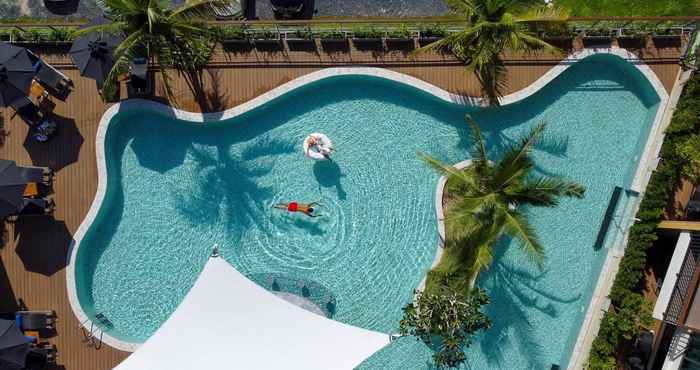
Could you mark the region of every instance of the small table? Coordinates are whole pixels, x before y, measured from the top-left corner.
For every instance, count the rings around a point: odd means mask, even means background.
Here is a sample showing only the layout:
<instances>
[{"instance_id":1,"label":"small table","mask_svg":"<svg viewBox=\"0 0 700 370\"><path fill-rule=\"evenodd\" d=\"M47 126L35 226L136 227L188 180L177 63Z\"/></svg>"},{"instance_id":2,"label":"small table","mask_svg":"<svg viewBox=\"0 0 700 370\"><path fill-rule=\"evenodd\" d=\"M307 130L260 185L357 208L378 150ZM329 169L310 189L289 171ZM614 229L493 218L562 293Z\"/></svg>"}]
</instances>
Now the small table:
<instances>
[{"instance_id":1,"label":"small table","mask_svg":"<svg viewBox=\"0 0 700 370\"><path fill-rule=\"evenodd\" d=\"M24 197L34 197L38 195L38 188L37 183L33 182L27 183L27 184L23 194Z\"/></svg>"}]
</instances>

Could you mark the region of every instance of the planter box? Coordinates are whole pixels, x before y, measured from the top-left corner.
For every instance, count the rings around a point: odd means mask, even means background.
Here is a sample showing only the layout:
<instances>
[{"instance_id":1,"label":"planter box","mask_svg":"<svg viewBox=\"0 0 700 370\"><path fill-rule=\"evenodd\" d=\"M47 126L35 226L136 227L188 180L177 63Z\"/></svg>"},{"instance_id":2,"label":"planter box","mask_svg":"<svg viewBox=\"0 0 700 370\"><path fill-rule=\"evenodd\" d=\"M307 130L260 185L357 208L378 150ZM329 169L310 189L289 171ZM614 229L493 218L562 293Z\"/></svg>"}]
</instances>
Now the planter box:
<instances>
[{"instance_id":1,"label":"planter box","mask_svg":"<svg viewBox=\"0 0 700 370\"><path fill-rule=\"evenodd\" d=\"M353 37L352 41L354 46L359 50L374 50L383 49L384 47L383 38L357 38Z\"/></svg>"},{"instance_id":2,"label":"planter box","mask_svg":"<svg viewBox=\"0 0 700 370\"><path fill-rule=\"evenodd\" d=\"M434 36L422 36L418 38L419 44L422 47L426 46L439 40L443 38L442 37Z\"/></svg>"},{"instance_id":3,"label":"planter box","mask_svg":"<svg viewBox=\"0 0 700 370\"><path fill-rule=\"evenodd\" d=\"M316 51L316 46L315 39L295 38L287 38L285 40L290 51Z\"/></svg>"},{"instance_id":4,"label":"planter box","mask_svg":"<svg viewBox=\"0 0 700 370\"><path fill-rule=\"evenodd\" d=\"M222 40L221 42L223 49L227 51L238 52L247 52L253 50L253 45L249 39L245 38L246 39L232 39Z\"/></svg>"},{"instance_id":5,"label":"planter box","mask_svg":"<svg viewBox=\"0 0 700 370\"><path fill-rule=\"evenodd\" d=\"M283 45L281 39L253 39L252 42L256 49L263 51L274 52L283 50Z\"/></svg>"},{"instance_id":6,"label":"planter box","mask_svg":"<svg viewBox=\"0 0 700 370\"><path fill-rule=\"evenodd\" d=\"M410 51L415 49L415 43L413 38L387 38L385 41L388 49L392 49L406 51Z\"/></svg>"},{"instance_id":7,"label":"planter box","mask_svg":"<svg viewBox=\"0 0 700 370\"><path fill-rule=\"evenodd\" d=\"M349 52L349 43L347 38L330 38L328 39L321 39L321 45L324 51L329 52Z\"/></svg>"}]
</instances>

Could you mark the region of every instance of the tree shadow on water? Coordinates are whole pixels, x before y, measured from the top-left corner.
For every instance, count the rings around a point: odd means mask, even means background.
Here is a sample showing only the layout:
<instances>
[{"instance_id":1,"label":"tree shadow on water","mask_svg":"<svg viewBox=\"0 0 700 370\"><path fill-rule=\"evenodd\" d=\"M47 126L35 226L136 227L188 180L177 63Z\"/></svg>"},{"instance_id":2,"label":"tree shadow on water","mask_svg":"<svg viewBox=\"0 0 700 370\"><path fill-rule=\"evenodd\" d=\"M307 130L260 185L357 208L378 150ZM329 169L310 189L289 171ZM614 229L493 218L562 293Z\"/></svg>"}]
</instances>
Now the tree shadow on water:
<instances>
[{"instance_id":1,"label":"tree shadow on water","mask_svg":"<svg viewBox=\"0 0 700 370\"><path fill-rule=\"evenodd\" d=\"M267 217L266 203L272 196L271 187L259 184L256 179L269 173L274 165L274 157L271 162L263 159L269 154L280 154L292 149L290 145L272 140L261 140L247 145L235 154L231 153L229 144L219 144L210 152L203 148L192 147L189 153L196 165L199 179L190 193L174 193L176 208L192 223L198 225L213 225L223 223L227 225L226 231L234 233L231 237L235 240L240 239L242 232L252 226L265 227L265 223L257 222L263 217Z\"/></svg>"},{"instance_id":2,"label":"tree shadow on water","mask_svg":"<svg viewBox=\"0 0 700 370\"><path fill-rule=\"evenodd\" d=\"M487 315L493 320L493 326L485 332L480 342L480 346L486 358L490 363L502 366L504 361L502 347L514 345L522 350L527 350L529 365L522 368L542 369L547 368L551 365L552 359L545 358L545 350L535 332L528 313L534 310L551 317L558 317L561 305L573 303L581 299L581 294L572 295L559 292L549 292L537 286L537 282L545 276L546 271L534 273L525 268L518 267L503 258L506 249L514 246L508 246L510 240L502 237L495 248L497 252L494 262L489 270L484 272L480 277L478 286L485 282L489 287L489 295L492 301L487 310Z\"/></svg>"},{"instance_id":3,"label":"tree shadow on water","mask_svg":"<svg viewBox=\"0 0 700 370\"><path fill-rule=\"evenodd\" d=\"M316 161L313 166L313 173L320 187L325 188L335 188L339 199L344 201L347 197L347 194L343 187L341 180L345 175L338 164L334 161Z\"/></svg>"}]
</instances>

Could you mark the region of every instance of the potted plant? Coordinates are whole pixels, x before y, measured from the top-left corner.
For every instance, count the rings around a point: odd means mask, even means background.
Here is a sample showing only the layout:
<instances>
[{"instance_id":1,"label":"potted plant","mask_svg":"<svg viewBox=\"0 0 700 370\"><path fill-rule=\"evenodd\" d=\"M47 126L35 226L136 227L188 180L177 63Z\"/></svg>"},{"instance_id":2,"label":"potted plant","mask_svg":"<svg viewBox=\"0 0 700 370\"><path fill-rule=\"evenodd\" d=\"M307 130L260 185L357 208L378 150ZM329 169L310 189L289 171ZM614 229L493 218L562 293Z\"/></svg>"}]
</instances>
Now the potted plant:
<instances>
[{"instance_id":1,"label":"potted plant","mask_svg":"<svg viewBox=\"0 0 700 370\"><path fill-rule=\"evenodd\" d=\"M438 40L445 37L447 35L447 31L445 27L437 24L432 26L426 26L422 27L420 31L419 41L420 47L425 46Z\"/></svg>"},{"instance_id":2,"label":"potted plant","mask_svg":"<svg viewBox=\"0 0 700 370\"><path fill-rule=\"evenodd\" d=\"M302 51L310 51L315 50L315 36L310 29L299 29L289 32L285 32L285 40L289 49L293 51L299 50Z\"/></svg>"},{"instance_id":3,"label":"potted plant","mask_svg":"<svg viewBox=\"0 0 700 370\"><path fill-rule=\"evenodd\" d=\"M371 26L364 26L362 27L357 27L353 29L353 37L352 39L354 46L360 50L374 49L383 47L383 41L382 39L386 33Z\"/></svg>"},{"instance_id":4,"label":"potted plant","mask_svg":"<svg viewBox=\"0 0 700 370\"><path fill-rule=\"evenodd\" d=\"M319 33L319 37L321 40L321 45L324 50L333 52L334 51L339 51L348 50L348 43L346 34L339 29L337 30L324 30Z\"/></svg>"},{"instance_id":5,"label":"potted plant","mask_svg":"<svg viewBox=\"0 0 700 370\"><path fill-rule=\"evenodd\" d=\"M281 49L281 44L280 33L274 30L267 29L255 30L257 31L252 32L252 40L255 46L259 49L263 51L276 51Z\"/></svg>"},{"instance_id":6,"label":"potted plant","mask_svg":"<svg viewBox=\"0 0 700 370\"><path fill-rule=\"evenodd\" d=\"M405 24L402 24L400 27L389 30L387 33L386 43L388 48L409 49L414 49L414 40L413 36L411 32Z\"/></svg>"},{"instance_id":7,"label":"potted plant","mask_svg":"<svg viewBox=\"0 0 700 370\"><path fill-rule=\"evenodd\" d=\"M249 51L252 47L249 36L246 32L245 28L238 26L226 26L218 29L218 36L223 48L228 51Z\"/></svg>"}]
</instances>

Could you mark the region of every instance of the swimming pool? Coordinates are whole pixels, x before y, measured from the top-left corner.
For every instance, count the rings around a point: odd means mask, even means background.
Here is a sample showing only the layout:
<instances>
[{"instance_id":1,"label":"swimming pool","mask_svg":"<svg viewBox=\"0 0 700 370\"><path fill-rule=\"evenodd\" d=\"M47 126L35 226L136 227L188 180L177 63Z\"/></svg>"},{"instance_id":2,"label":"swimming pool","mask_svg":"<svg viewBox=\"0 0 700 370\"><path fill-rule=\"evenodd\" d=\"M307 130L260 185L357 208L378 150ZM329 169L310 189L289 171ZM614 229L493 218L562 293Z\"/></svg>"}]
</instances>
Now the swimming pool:
<instances>
[{"instance_id":1,"label":"swimming pool","mask_svg":"<svg viewBox=\"0 0 700 370\"><path fill-rule=\"evenodd\" d=\"M504 240L492 269L482 275L479 284L488 290L493 301L488 311L496 325L469 350L470 363L478 368L543 368L554 362L565 365L607 250L593 247L614 186L629 188L660 99L637 69L612 55L596 55L576 64L537 93L520 102L499 108L478 109L447 103L423 91L388 80L365 76L343 76L320 80L287 93L256 109L221 123L200 124L184 122L151 111L125 110L113 117L105 137L105 154L108 176L107 191L95 219L80 244L74 264L77 295L82 309L90 318L101 312L114 324L107 334L124 341L143 342L168 317L190 288L215 244L225 258L245 275L276 274L317 282L332 291L336 302L334 319L364 328L391 333L396 332L402 309L433 260L437 238L433 199L438 176L417 159L416 151L427 152L448 163L465 160L470 142L463 114L471 113L483 129L491 155L497 155L504 145L542 119L549 122L547 144L535 151L539 172L566 176L588 186L585 200L565 200L558 209L528 210L546 249L547 260L544 272L535 270L517 248L506 248ZM403 338L370 358L362 368L426 368L431 354L422 344ZM308 132L325 132L338 147L334 162L313 162L302 157L301 142ZM321 201L325 217L309 219L271 210L273 203L290 200Z\"/></svg>"}]
</instances>

